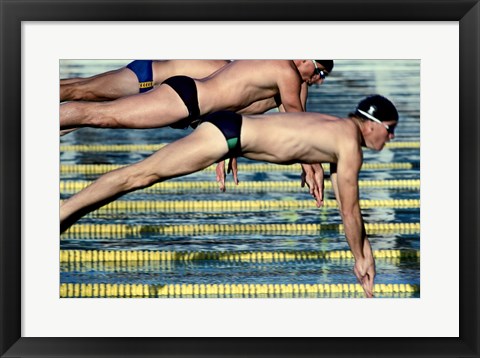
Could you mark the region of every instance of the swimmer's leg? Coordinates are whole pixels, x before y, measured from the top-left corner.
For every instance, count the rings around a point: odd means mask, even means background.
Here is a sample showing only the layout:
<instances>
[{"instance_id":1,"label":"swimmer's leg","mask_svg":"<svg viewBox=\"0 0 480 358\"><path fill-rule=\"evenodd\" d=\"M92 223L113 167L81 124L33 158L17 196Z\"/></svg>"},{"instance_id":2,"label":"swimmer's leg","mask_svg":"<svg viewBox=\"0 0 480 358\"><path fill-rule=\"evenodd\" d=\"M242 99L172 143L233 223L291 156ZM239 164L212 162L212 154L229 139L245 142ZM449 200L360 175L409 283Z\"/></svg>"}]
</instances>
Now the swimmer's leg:
<instances>
[{"instance_id":1,"label":"swimmer's leg","mask_svg":"<svg viewBox=\"0 0 480 358\"><path fill-rule=\"evenodd\" d=\"M175 91L169 85L162 85L152 90L144 93L126 97L114 101L100 102L69 102L60 105L60 130L78 127L121 128L132 128L139 129L164 127L188 116L188 111L184 103Z\"/></svg>"},{"instance_id":2,"label":"swimmer's leg","mask_svg":"<svg viewBox=\"0 0 480 358\"><path fill-rule=\"evenodd\" d=\"M90 212L115 200L125 194L133 191L148 187L156 183L176 177L187 175L206 168L227 154L228 148L225 138L221 132L211 123L203 123L193 133L164 147L144 160L134 164L115 170L103 175L89 186L62 203L60 210L60 226L62 233L80 218Z\"/></svg>"},{"instance_id":3,"label":"swimmer's leg","mask_svg":"<svg viewBox=\"0 0 480 358\"><path fill-rule=\"evenodd\" d=\"M130 70L125 67L120 69L107 72L87 78L70 80L60 80L60 102L65 101L79 100L88 101L101 101L112 100L126 96L139 93L139 89L138 80L135 74Z\"/></svg>"},{"instance_id":4,"label":"swimmer's leg","mask_svg":"<svg viewBox=\"0 0 480 358\"><path fill-rule=\"evenodd\" d=\"M60 79L60 85L64 85L79 82L84 81L90 78L80 77L73 77L71 78Z\"/></svg>"}]
</instances>

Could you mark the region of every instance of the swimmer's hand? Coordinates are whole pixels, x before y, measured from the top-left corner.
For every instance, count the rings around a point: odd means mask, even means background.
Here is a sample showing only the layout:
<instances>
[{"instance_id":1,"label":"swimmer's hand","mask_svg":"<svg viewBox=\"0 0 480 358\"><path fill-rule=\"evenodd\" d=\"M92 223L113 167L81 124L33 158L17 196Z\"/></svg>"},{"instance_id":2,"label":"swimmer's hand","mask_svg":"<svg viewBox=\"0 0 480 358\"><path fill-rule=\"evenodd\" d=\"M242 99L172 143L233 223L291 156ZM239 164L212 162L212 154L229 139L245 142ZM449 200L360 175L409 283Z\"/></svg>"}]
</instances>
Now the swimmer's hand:
<instances>
[{"instance_id":1,"label":"swimmer's hand","mask_svg":"<svg viewBox=\"0 0 480 358\"><path fill-rule=\"evenodd\" d=\"M305 183L308 186L310 193L316 201L316 206L319 207L323 206L324 202L323 200L324 188L324 173L322 165L319 163L311 165L307 164L302 164L301 185L302 188L305 187Z\"/></svg>"},{"instance_id":2,"label":"swimmer's hand","mask_svg":"<svg viewBox=\"0 0 480 358\"><path fill-rule=\"evenodd\" d=\"M374 288L374 279L376 274L375 267L375 263L368 238L364 243L364 257L356 260L354 267L354 273L363 289L367 298L371 298L375 296L373 294Z\"/></svg>"},{"instance_id":3,"label":"swimmer's hand","mask_svg":"<svg viewBox=\"0 0 480 358\"><path fill-rule=\"evenodd\" d=\"M230 158L229 161L228 167L227 174L231 174L229 173L232 172L235 185L238 185L239 183L238 178L238 174L237 159L235 156L234 158Z\"/></svg>"},{"instance_id":4,"label":"swimmer's hand","mask_svg":"<svg viewBox=\"0 0 480 358\"><path fill-rule=\"evenodd\" d=\"M220 190L223 192L227 191L226 190L225 181L226 177L225 168L225 161L224 161L217 163L216 170L216 179L220 186ZM238 185L239 181L238 180L238 176L237 159L235 158L230 158L228 166L228 172L227 170L228 175L231 171L232 172L235 184Z\"/></svg>"},{"instance_id":5,"label":"swimmer's hand","mask_svg":"<svg viewBox=\"0 0 480 358\"><path fill-rule=\"evenodd\" d=\"M219 184L220 188L220 191L225 192L226 189L225 184L225 180L226 176L225 171L225 161L222 161L218 163L215 170L216 172L216 180Z\"/></svg>"}]
</instances>

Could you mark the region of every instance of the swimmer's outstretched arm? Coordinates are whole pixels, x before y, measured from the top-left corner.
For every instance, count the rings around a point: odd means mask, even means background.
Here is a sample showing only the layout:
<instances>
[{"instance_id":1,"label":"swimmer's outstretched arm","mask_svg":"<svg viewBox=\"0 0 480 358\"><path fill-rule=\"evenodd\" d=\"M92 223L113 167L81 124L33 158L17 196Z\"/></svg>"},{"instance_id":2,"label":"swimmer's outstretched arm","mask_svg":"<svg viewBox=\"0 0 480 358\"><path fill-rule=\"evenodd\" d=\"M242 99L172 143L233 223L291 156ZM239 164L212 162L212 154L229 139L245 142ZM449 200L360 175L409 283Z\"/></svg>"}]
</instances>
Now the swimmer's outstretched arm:
<instances>
[{"instance_id":1,"label":"swimmer's outstretched arm","mask_svg":"<svg viewBox=\"0 0 480 358\"><path fill-rule=\"evenodd\" d=\"M343 168L340 177L337 173L337 163L331 163L330 168L332 186L336 196L339 209L341 214L345 229L345 235L355 260L354 273L365 292L366 297L373 298L374 286L374 279L376 274L375 263L370 243L367 237L363 220L360 210L358 195L358 175L359 167L355 171L355 164L351 165L347 164L347 169Z\"/></svg>"},{"instance_id":2,"label":"swimmer's outstretched arm","mask_svg":"<svg viewBox=\"0 0 480 358\"><path fill-rule=\"evenodd\" d=\"M62 233L83 216L113 201L127 193L144 188L169 179L190 174L208 167L228 153L227 143L222 133L212 123L203 123L190 135L168 145L161 149L142 161L110 172L103 175L90 185L61 204L60 211L60 229Z\"/></svg>"}]
</instances>

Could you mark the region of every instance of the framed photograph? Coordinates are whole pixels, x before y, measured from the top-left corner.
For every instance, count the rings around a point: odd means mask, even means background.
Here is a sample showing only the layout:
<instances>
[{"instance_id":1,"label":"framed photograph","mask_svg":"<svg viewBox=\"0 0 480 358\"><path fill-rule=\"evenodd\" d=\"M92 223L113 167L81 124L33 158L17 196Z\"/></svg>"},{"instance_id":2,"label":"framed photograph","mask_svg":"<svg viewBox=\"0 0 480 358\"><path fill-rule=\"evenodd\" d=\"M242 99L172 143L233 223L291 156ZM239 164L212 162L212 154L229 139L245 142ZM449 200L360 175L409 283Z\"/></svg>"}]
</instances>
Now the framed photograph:
<instances>
[{"instance_id":1,"label":"framed photograph","mask_svg":"<svg viewBox=\"0 0 480 358\"><path fill-rule=\"evenodd\" d=\"M478 208L479 26L480 6L477 1L397 2L393 1L353 2L227 2L67 2L34 1L27 3L2 0L1 65L1 226L1 281L2 321L0 348L2 356L209 356L421 356L478 357ZM400 287L388 274L392 262L382 260L377 299L342 299L346 291L331 292L329 280L323 287L328 287L328 299L319 299L318 288L313 295L308 275L318 274L301 255L312 252L311 242L303 238L299 247L286 237L276 242L282 254L299 254L299 263L293 270L285 256L275 258L275 267L268 267L250 249L270 240L257 232L254 245L249 232L241 246L245 255L226 262L256 261L257 275L249 271L253 265L227 264L210 256L207 264L183 264L178 260L145 260L140 270L138 255L133 266L125 260L98 260L109 251L128 246L162 255L163 246L198 257L208 245L239 245L199 232L200 241L188 240L192 248L187 248L173 235L159 243L148 234L157 219L141 212L143 237L118 241L103 235L101 240L89 241L85 232L107 226L117 234L123 217L136 215L132 210L99 213L79 223L81 236L58 235L58 182L63 200L73 193L62 187L92 178L84 170L102 171L111 164L124 164L144 158L146 153L93 153L79 149L85 140L113 149L113 144L168 142L179 137L164 129L136 134L121 131L112 142L102 131L83 129L58 139L59 77L84 77L124 66L134 59L259 59L320 58L322 54L337 61L332 75L323 86L312 87L309 105L313 110L343 116L372 88L402 104L401 114L408 122L398 129L397 146L413 139L418 145L414 167L421 167L420 190L415 190L416 212L388 210L377 217L403 223L413 217L419 226L413 234L378 241L379 253L401 252L402 282L414 282ZM260 285L271 269L288 284L306 278L284 296L280 285ZM248 276L247 284L238 292L217 283L227 271L233 276ZM147 288L119 285L95 286L95 282L130 282L132 275L143 273ZM292 194L263 194L255 198L266 202L300 200ZM155 193L133 198L139 205L154 201L173 204L175 197L156 198ZM190 218L184 220L180 211L165 218L174 221L175 227L187 230ZM195 292L190 280L205 272L213 278ZM202 230L208 230L201 220L216 220L219 214L214 211L196 217ZM402 157L391 148L384 157L374 157L383 164ZM216 186L213 170L182 184L210 180ZM257 176L240 172L242 183L247 189ZM296 223L298 212L284 212L282 220ZM299 182L298 173L269 176ZM168 283L163 291L154 284L159 276ZM97 259L81 259L81 251L89 250ZM328 240L314 244L331 251L333 245ZM379 192L365 199L392 199ZM234 221L255 223L257 212L252 217ZM337 252L349 251L344 238ZM421 258L412 261L403 254L407 251ZM199 194L191 200L198 206L204 202ZM328 208L319 215L331 218ZM335 270L334 266L325 265L325 272Z\"/></svg>"}]
</instances>

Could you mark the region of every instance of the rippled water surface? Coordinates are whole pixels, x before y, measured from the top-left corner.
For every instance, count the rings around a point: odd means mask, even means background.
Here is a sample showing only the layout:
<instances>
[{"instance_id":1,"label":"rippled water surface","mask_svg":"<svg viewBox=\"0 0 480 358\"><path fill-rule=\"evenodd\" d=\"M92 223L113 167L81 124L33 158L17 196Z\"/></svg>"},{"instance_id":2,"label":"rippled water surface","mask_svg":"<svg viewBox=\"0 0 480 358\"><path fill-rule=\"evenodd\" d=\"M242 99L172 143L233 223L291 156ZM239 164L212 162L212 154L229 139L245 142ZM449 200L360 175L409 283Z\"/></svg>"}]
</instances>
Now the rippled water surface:
<instances>
[{"instance_id":1,"label":"rippled water surface","mask_svg":"<svg viewBox=\"0 0 480 358\"><path fill-rule=\"evenodd\" d=\"M353 259L342 259L238 261L198 260L188 261L102 262L61 262L60 283L97 283L158 285L177 284L354 284ZM400 119L394 142L420 142L420 62L415 60L339 60L324 85L310 87L307 109L345 117L365 95L379 93L391 99L399 109ZM147 230L137 235L62 235L61 250L103 250L201 252L268 252L349 250L344 234L339 230L268 232L246 232L171 234ZM83 218L78 224L107 224L157 226L228 224L264 225L269 224L342 224L337 207L316 209L312 200L311 208L297 209L233 210L208 210L156 211L134 210L98 211ZM311 200L309 193L300 187L299 173L289 170L239 172L241 185L222 194L216 190L181 189L172 191L138 191L122 197L121 201L281 201ZM152 151L86 151L62 150L65 146L92 144L165 144L182 137L191 132L166 128L143 130L122 130L84 128L61 138L61 165L129 164L147 157ZM360 181L420 180L420 147L407 147L387 147L382 152L364 151L364 163L412 163L411 169L365 169L360 172ZM420 285L420 259L403 257L398 259L377 258L377 284L409 284ZM368 234L374 250L420 251L420 230L375 230ZM390 207L382 205L361 209L366 223L420 223L420 206ZM60 78L85 77L123 66L129 61L89 61L65 60L60 63ZM389 200L421 199L418 186L397 187L361 187L360 199L383 202ZM298 182L298 189L278 190L274 187L262 190L242 190L242 182ZM61 182L92 181L100 175L81 172L61 172ZM214 174L211 170L172 180L176 182L215 182ZM70 197L75 190L61 190L61 199ZM325 189L326 200L334 201L331 189ZM239 164L255 164L240 157ZM400 297L419 297L419 292Z\"/></svg>"}]
</instances>

